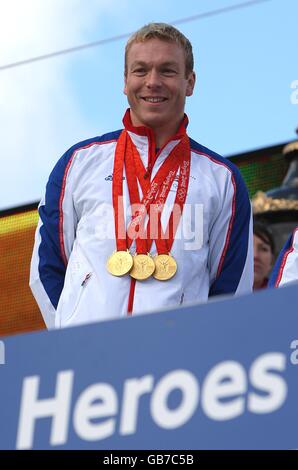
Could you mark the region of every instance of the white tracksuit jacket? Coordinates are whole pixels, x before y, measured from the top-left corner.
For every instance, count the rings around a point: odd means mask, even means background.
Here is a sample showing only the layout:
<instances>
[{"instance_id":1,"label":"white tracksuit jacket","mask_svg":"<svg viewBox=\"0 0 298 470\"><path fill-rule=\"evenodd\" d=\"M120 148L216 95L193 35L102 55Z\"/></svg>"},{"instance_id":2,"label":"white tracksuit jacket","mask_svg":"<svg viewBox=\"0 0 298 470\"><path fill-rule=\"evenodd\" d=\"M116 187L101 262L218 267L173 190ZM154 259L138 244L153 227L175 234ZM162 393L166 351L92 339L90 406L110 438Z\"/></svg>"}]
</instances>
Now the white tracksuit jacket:
<instances>
[{"instance_id":1,"label":"white tracksuit jacket","mask_svg":"<svg viewBox=\"0 0 298 470\"><path fill-rule=\"evenodd\" d=\"M296 227L292 233L283 247L277 259L271 274L268 285L270 287L281 287L290 284L294 282L298 282L298 227Z\"/></svg>"},{"instance_id":2,"label":"white tracksuit jacket","mask_svg":"<svg viewBox=\"0 0 298 470\"><path fill-rule=\"evenodd\" d=\"M253 266L251 208L246 188L238 170L232 163L190 139L191 151L191 165L188 192L184 210L171 251L179 266L176 274L170 281L159 281L153 278L143 281L133 281L130 276L114 277L106 271L106 261L116 248L112 207L112 185L114 157L117 140L122 131L118 131L84 141L70 148L58 161L49 178L44 199L39 206L40 219L37 227L31 264L30 285L48 328L58 328L126 316L129 310L134 315L192 302L206 302L209 296L225 294L238 294L251 292L253 280ZM151 130L144 127L133 128L128 110L123 122L139 152L145 167L155 151L154 138ZM151 180L169 153L179 141L175 137L158 152L152 173ZM124 204L129 222L129 196L124 172L123 182ZM166 201L169 207L174 203L177 185L175 180ZM162 225L165 230L169 214L165 210L162 217ZM156 254L156 247L153 242L151 253Z\"/></svg>"}]
</instances>

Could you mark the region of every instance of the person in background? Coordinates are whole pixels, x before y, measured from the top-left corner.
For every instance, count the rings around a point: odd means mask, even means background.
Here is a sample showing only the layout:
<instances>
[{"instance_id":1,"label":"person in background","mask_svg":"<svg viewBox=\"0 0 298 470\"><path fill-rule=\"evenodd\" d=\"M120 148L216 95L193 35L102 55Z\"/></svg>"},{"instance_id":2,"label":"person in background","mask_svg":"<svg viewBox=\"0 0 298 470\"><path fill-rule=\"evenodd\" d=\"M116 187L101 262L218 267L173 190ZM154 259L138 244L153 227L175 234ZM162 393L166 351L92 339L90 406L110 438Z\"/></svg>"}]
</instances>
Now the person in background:
<instances>
[{"instance_id":1,"label":"person in background","mask_svg":"<svg viewBox=\"0 0 298 470\"><path fill-rule=\"evenodd\" d=\"M256 290L268 287L269 275L273 265L275 247L273 238L269 230L266 225L260 222L255 221L253 226L254 240L254 280L253 289Z\"/></svg>"},{"instance_id":2,"label":"person in background","mask_svg":"<svg viewBox=\"0 0 298 470\"><path fill-rule=\"evenodd\" d=\"M296 227L291 234L282 249L279 255L272 271L268 285L270 287L281 287L298 281L298 227Z\"/></svg>"}]
</instances>

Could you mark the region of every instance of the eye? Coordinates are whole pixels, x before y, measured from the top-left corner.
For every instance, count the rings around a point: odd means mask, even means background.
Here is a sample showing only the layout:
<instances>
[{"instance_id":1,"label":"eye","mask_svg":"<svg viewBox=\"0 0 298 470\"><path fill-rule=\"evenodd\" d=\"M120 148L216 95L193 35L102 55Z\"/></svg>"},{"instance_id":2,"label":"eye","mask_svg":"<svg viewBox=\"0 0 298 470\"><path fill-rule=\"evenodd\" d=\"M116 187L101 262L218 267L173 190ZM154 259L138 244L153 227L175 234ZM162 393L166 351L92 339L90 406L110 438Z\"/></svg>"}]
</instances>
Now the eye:
<instances>
[{"instance_id":1,"label":"eye","mask_svg":"<svg viewBox=\"0 0 298 470\"><path fill-rule=\"evenodd\" d=\"M173 76L177 74L176 70L169 68L164 68L166 69L162 69L161 72L163 75L168 76Z\"/></svg>"},{"instance_id":2,"label":"eye","mask_svg":"<svg viewBox=\"0 0 298 470\"><path fill-rule=\"evenodd\" d=\"M134 69L133 68L132 73L135 75L140 76L144 76L146 73L146 69L142 67L138 67Z\"/></svg>"}]
</instances>

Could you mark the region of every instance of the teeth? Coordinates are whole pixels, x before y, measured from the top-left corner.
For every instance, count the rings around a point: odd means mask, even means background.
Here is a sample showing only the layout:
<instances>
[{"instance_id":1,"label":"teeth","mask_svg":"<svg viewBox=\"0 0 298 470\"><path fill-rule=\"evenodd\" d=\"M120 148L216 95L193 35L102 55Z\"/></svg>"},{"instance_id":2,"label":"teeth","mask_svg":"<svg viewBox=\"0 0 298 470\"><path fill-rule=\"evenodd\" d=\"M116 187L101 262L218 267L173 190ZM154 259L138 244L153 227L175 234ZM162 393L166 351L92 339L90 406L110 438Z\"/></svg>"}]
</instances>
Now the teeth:
<instances>
[{"instance_id":1,"label":"teeth","mask_svg":"<svg viewBox=\"0 0 298 470\"><path fill-rule=\"evenodd\" d=\"M149 98L144 98L146 102L147 101L154 103L161 102L165 100L164 98L154 97L150 98L152 97L147 97Z\"/></svg>"}]
</instances>

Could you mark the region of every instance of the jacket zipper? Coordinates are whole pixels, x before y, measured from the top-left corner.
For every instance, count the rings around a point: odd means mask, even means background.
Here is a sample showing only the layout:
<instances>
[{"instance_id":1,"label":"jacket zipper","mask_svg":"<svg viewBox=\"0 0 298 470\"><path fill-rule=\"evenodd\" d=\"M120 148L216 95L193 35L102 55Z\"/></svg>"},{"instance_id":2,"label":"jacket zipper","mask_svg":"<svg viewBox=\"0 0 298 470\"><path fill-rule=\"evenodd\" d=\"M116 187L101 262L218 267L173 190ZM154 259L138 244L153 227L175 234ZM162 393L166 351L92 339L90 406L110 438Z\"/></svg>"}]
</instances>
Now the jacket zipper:
<instances>
[{"instance_id":1,"label":"jacket zipper","mask_svg":"<svg viewBox=\"0 0 298 470\"><path fill-rule=\"evenodd\" d=\"M67 320L74 316L79 305L82 294L89 280L92 276L92 272L91 272L87 274L86 275L84 279L81 284L80 289L79 295L75 306L70 317Z\"/></svg>"}]
</instances>

